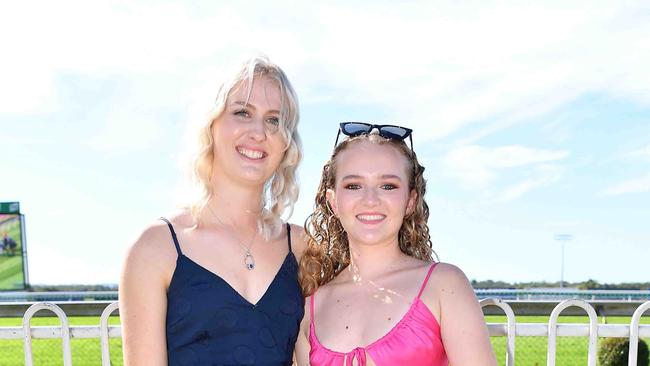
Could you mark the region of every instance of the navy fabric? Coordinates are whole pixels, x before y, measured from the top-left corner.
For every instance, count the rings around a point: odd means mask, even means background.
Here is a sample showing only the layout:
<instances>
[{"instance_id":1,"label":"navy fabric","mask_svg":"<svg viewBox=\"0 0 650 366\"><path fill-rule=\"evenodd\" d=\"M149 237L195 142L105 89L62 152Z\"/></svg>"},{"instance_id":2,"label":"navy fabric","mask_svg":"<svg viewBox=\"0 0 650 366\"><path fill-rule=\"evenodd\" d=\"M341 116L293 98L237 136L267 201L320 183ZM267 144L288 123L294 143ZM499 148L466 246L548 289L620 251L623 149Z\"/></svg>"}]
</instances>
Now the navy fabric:
<instances>
[{"instance_id":1,"label":"navy fabric","mask_svg":"<svg viewBox=\"0 0 650 366\"><path fill-rule=\"evenodd\" d=\"M304 313L304 303L297 277L298 264L291 248L290 226L287 224L289 252L266 292L256 304L249 303L222 278L183 255L172 225L165 219L169 227L178 253L176 267L167 294L168 303L167 307L166 328L168 359L168 365L290 365L301 319Z\"/></svg>"}]
</instances>

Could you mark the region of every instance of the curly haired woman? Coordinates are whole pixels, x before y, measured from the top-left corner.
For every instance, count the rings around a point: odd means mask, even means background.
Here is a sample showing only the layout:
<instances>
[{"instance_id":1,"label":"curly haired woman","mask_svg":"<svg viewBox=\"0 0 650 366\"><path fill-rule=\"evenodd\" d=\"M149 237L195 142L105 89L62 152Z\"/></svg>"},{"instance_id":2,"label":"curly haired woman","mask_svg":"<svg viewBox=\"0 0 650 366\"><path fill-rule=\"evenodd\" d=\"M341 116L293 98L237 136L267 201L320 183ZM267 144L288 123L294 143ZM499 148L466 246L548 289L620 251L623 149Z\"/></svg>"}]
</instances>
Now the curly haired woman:
<instances>
[{"instance_id":1,"label":"curly haired woman","mask_svg":"<svg viewBox=\"0 0 650 366\"><path fill-rule=\"evenodd\" d=\"M482 313L471 286L461 270L450 264L434 262L427 222L429 211L424 198L426 187L422 167L412 149L405 144L404 139L411 136L411 129L397 126L347 122L341 124L340 132L350 137L335 148L331 158L324 167L313 214L308 218L306 227L310 236L300 264L300 278L303 294L308 297L296 347L296 353L299 365L325 366L352 365L496 365Z\"/></svg>"}]
</instances>

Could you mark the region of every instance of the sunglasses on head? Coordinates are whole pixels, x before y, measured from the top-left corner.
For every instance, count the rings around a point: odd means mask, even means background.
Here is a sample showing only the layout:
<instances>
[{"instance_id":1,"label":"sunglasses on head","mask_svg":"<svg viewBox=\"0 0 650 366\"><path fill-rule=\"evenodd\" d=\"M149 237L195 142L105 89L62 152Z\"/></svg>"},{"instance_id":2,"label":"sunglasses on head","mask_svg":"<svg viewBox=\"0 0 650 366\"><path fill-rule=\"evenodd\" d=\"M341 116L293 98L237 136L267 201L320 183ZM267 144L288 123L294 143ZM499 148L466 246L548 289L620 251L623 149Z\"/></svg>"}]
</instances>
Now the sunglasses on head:
<instances>
[{"instance_id":1,"label":"sunglasses on head","mask_svg":"<svg viewBox=\"0 0 650 366\"><path fill-rule=\"evenodd\" d=\"M379 136L389 139L402 141L409 136L411 151L413 151L412 135L412 130L408 128L394 125L379 125L360 122L342 122L340 126L334 146L337 146L339 137L342 132L345 136L353 137L366 134L370 134L373 130L377 130Z\"/></svg>"}]
</instances>

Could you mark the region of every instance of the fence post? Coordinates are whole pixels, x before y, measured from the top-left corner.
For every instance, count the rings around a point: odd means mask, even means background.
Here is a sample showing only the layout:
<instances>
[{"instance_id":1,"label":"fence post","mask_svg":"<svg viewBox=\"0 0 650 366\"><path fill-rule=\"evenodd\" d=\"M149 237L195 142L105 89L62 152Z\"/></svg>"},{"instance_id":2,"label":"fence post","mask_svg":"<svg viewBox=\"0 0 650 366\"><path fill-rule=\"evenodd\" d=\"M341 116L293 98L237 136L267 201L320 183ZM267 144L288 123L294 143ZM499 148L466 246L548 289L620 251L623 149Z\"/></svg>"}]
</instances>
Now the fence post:
<instances>
[{"instance_id":1,"label":"fence post","mask_svg":"<svg viewBox=\"0 0 650 366\"><path fill-rule=\"evenodd\" d=\"M588 366L596 366L596 360L598 328L597 314L592 306L584 300L573 299L571 300L565 300L558 304L553 310L550 316L548 327L548 341L547 366L555 366L556 347L557 325L557 321L560 313L569 306L576 306L581 308L586 311L590 319L589 334L588 359Z\"/></svg>"},{"instance_id":2,"label":"fence post","mask_svg":"<svg viewBox=\"0 0 650 366\"><path fill-rule=\"evenodd\" d=\"M637 366L638 351L639 331L640 319L644 312L650 309L650 301L646 301L641 305L637 308L633 314L630 325L629 351L628 358L628 366Z\"/></svg>"},{"instance_id":3,"label":"fence post","mask_svg":"<svg viewBox=\"0 0 650 366\"><path fill-rule=\"evenodd\" d=\"M70 337L69 326L67 317L61 308L52 303L35 303L28 308L24 314L22 323L23 331L25 362L26 366L32 366L33 362L30 321L34 314L40 310L48 310L54 312L61 322L61 335L63 352L64 366L72 366L72 362L70 344Z\"/></svg>"},{"instance_id":4,"label":"fence post","mask_svg":"<svg viewBox=\"0 0 650 366\"><path fill-rule=\"evenodd\" d=\"M506 303L500 299L494 298L488 298L480 301L481 307L490 306L490 305L499 307L503 310L507 318L507 334L506 357L506 366L515 366L515 345L516 325L516 321L514 313L511 307Z\"/></svg>"},{"instance_id":5,"label":"fence post","mask_svg":"<svg viewBox=\"0 0 650 366\"><path fill-rule=\"evenodd\" d=\"M100 337L102 357L102 366L111 366L110 358L109 335L108 319L113 312L119 307L119 302L113 302L106 307L102 313L100 319Z\"/></svg>"}]
</instances>

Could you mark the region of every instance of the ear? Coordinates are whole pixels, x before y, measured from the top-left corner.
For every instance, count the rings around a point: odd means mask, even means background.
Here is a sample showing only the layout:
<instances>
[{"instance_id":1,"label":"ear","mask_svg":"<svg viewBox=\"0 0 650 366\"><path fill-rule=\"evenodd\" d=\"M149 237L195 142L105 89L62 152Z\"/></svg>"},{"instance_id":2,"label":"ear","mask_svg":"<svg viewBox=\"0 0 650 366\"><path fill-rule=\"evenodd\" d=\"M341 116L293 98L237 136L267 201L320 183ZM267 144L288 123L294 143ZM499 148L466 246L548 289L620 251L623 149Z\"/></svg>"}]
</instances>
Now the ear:
<instances>
[{"instance_id":1,"label":"ear","mask_svg":"<svg viewBox=\"0 0 650 366\"><path fill-rule=\"evenodd\" d=\"M412 189L409 194L409 197L406 208L406 216L412 214L415 208L415 207L417 196L415 189Z\"/></svg>"},{"instance_id":2,"label":"ear","mask_svg":"<svg viewBox=\"0 0 650 366\"><path fill-rule=\"evenodd\" d=\"M337 218L338 216L338 208L336 204L336 194L334 190L332 189L327 189L326 194L327 204L328 202L329 207L332 211Z\"/></svg>"}]
</instances>

